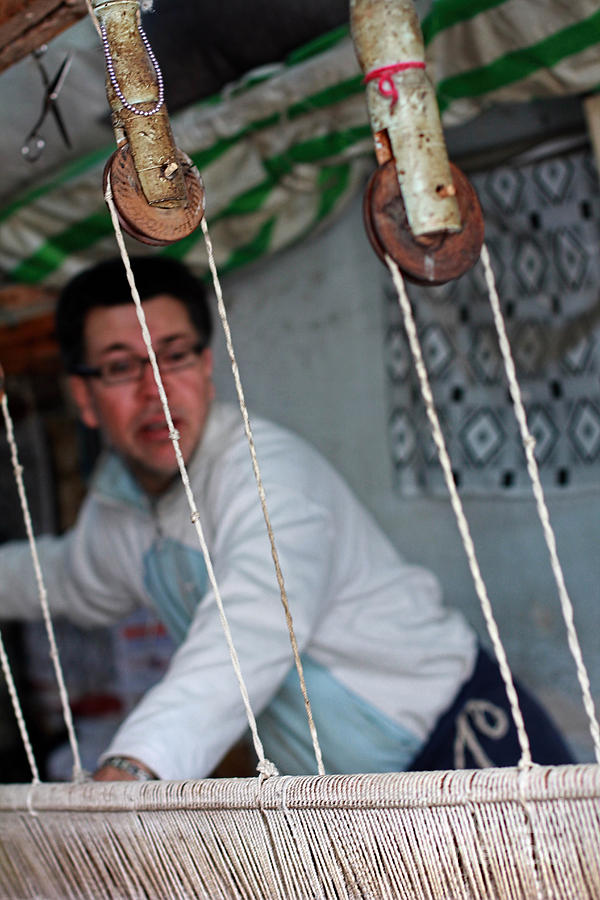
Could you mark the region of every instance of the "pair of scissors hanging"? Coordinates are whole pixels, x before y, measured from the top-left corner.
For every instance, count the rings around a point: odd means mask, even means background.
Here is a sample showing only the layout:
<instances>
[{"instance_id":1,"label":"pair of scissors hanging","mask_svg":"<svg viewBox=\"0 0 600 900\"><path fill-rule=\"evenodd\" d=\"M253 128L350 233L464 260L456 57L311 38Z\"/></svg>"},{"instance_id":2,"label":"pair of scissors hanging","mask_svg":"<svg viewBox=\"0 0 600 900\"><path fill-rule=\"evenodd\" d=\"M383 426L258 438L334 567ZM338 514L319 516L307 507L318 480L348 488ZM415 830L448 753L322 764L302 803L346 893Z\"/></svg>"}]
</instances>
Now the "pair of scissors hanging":
<instances>
[{"instance_id":1,"label":"pair of scissors hanging","mask_svg":"<svg viewBox=\"0 0 600 900\"><path fill-rule=\"evenodd\" d=\"M42 62L43 57L47 50L47 46L43 45L34 51L32 55L40 73L45 90L40 115L25 139L21 149L22 156L31 163L38 160L47 143L41 133L42 126L49 114L53 116L65 145L70 148L71 142L63 119L57 104L57 100L71 65L73 54L68 52L54 76L51 80Z\"/></svg>"}]
</instances>

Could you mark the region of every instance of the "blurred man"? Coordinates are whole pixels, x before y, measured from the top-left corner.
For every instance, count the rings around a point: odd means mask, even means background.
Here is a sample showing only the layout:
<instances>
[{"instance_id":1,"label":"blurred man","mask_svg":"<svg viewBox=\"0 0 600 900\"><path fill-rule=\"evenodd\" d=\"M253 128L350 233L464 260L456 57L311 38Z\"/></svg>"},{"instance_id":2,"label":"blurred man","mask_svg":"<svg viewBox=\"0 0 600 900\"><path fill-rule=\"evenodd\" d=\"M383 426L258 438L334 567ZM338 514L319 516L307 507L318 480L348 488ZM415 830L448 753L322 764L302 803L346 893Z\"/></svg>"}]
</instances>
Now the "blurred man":
<instances>
[{"instance_id":1,"label":"blurred man","mask_svg":"<svg viewBox=\"0 0 600 900\"><path fill-rule=\"evenodd\" d=\"M140 606L154 607L179 645L167 673L125 720L102 758L96 779L205 777L247 727L215 600L179 476L177 463L121 262L111 259L76 277L64 290L57 309L57 329L73 396L84 424L100 430L106 446L75 527L61 538L43 538L39 545L52 609L84 626L112 623ZM449 768L455 765L516 764L520 752L497 667L479 647L475 634L458 613L445 608L434 576L403 561L331 466L301 439L268 422L255 419L253 427L275 535L327 772L397 771L409 768ZM202 286L180 263L158 258L134 259L133 268L220 589L267 756L286 774L315 772L313 750L239 410L215 403L212 379L211 317ZM25 547L15 543L0 550L0 609L5 618L37 615L37 595ZM520 692L537 762L567 762L570 757L560 738L534 700ZM484 701L484 716L492 728L469 725L469 742L462 739L473 700Z\"/></svg>"}]
</instances>

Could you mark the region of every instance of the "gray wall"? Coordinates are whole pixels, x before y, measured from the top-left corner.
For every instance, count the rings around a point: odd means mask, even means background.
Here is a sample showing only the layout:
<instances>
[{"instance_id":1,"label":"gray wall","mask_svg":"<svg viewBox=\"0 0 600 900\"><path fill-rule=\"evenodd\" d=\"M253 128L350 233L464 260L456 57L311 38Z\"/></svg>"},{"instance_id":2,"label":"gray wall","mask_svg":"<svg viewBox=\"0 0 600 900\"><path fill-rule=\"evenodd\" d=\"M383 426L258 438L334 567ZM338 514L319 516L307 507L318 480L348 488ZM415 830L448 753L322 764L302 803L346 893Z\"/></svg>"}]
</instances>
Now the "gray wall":
<instances>
[{"instance_id":1,"label":"gray wall","mask_svg":"<svg viewBox=\"0 0 600 900\"><path fill-rule=\"evenodd\" d=\"M341 220L321 234L267 262L225 279L224 289L240 369L250 410L288 426L309 440L336 465L406 558L428 565L441 579L448 603L459 607L484 637L485 628L448 501L442 498L401 496L395 484L387 436L388 399L384 355L386 271L369 247L362 228L360 198L355 199ZM592 759L592 749L556 593L533 504L529 500L491 496L465 497L465 507L513 671L535 690L567 733L580 760ZM600 525L598 478L594 488L551 495L550 505L568 585L576 611L576 622L596 695L600 692L600 668L597 651L600 628L600 559L597 548ZM216 380L220 398L234 399L233 383L221 338L216 339Z\"/></svg>"}]
</instances>

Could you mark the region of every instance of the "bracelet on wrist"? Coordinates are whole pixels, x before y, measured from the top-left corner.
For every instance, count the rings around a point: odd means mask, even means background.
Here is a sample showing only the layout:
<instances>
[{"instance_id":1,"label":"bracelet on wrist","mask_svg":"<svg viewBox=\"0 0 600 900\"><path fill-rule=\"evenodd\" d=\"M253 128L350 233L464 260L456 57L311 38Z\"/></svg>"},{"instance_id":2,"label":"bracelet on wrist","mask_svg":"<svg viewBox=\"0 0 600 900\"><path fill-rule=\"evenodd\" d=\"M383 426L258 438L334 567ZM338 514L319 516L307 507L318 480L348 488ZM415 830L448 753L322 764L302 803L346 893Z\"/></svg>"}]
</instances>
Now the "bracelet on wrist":
<instances>
[{"instance_id":1,"label":"bracelet on wrist","mask_svg":"<svg viewBox=\"0 0 600 900\"><path fill-rule=\"evenodd\" d=\"M140 765L131 759L126 757L116 755L105 758L102 763L102 766L111 766L120 770L132 776L137 780L142 781L146 781L155 780L156 776Z\"/></svg>"}]
</instances>

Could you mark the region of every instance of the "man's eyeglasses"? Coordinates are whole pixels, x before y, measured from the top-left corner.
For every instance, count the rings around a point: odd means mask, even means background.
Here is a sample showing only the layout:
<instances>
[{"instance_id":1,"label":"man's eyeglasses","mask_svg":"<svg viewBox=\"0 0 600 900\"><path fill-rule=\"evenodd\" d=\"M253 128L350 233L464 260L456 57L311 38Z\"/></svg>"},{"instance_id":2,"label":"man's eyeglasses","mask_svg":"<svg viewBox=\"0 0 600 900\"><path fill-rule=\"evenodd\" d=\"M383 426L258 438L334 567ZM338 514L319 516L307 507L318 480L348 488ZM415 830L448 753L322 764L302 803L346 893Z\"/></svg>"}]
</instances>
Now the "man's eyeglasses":
<instances>
[{"instance_id":1,"label":"man's eyeglasses","mask_svg":"<svg viewBox=\"0 0 600 900\"><path fill-rule=\"evenodd\" d=\"M97 367L78 365L72 367L71 372L84 377L99 378L104 385L115 385L133 382L141 380L146 366L150 364L150 360L131 352L121 352L115 354ZM190 366L195 362L195 358L206 349L206 344L202 342L191 343L187 342L174 341L166 346L155 351L160 372L164 373L186 368Z\"/></svg>"}]
</instances>

